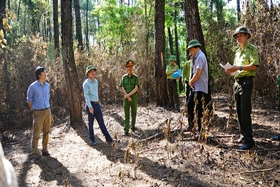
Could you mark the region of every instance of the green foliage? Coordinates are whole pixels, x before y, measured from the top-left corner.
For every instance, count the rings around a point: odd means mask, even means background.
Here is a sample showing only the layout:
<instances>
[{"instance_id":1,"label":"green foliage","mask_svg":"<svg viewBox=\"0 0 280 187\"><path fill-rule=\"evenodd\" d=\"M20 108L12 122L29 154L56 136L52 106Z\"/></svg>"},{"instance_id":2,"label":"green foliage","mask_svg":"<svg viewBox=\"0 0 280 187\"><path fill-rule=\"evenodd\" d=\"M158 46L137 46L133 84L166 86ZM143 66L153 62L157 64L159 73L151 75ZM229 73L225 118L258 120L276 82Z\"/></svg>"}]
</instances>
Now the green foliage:
<instances>
[{"instance_id":1,"label":"green foliage","mask_svg":"<svg viewBox=\"0 0 280 187\"><path fill-rule=\"evenodd\" d=\"M122 50L126 47L130 47L136 39L136 34L137 28L135 23L135 19L138 15L142 14L142 10L136 6L132 7L124 6L126 5L121 5L117 6L116 1L111 0L109 1L105 1L105 5L101 6L101 5L95 7L95 10L91 13L98 18L100 25L98 25L98 29L97 38L99 42L104 42L106 47L108 48L110 53L117 50Z\"/></svg>"},{"instance_id":2,"label":"green foliage","mask_svg":"<svg viewBox=\"0 0 280 187\"><path fill-rule=\"evenodd\" d=\"M219 64L221 63L224 64L228 62L232 63L233 59L233 46L235 46L235 42L231 35L231 30L235 29L236 23L236 12L230 9L229 10L225 8L225 4L219 0L210 1L206 0L201 0L199 4L200 12L201 23L203 31L206 48L207 56L209 63L209 69L211 85L212 92L221 91L226 93L231 92L231 86L227 83L231 77L225 74L224 70L220 68ZM214 82L216 84L211 84Z\"/></svg>"}]
</instances>

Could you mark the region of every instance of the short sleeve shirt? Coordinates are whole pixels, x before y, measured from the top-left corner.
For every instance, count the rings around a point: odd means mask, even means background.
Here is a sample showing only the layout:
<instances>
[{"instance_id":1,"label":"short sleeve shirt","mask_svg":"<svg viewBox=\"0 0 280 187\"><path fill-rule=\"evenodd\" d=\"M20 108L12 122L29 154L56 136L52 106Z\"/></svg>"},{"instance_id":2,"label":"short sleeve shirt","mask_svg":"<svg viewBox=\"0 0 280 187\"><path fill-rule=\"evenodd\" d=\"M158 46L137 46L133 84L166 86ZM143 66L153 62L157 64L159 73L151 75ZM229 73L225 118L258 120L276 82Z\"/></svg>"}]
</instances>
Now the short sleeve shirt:
<instances>
[{"instance_id":1,"label":"short sleeve shirt","mask_svg":"<svg viewBox=\"0 0 280 187\"><path fill-rule=\"evenodd\" d=\"M133 74L130 76L127 74L125 74L122 78L121 82L120 83L120 87L124 87L124 88L126 92L126 93L130 93L136 86L139 86L139 81L137 75Z\"/></svg>"},{"instance_id":2,"label":"short sleeve shirt","mask_svg":"<svg viewBox=\"0 0 280 187\"><path fill-rule=\"evenodd\" d=\"M235 54L234 65L239 66L250 65L254 65L258 66L259 64L258 52L256 46L253 45L249 43L247 43L243 49L239 48L236 50ZM234 77L236 78L240 78L246 76L255 76L255 70L242 70Z\"/></svg>"},{"instance_id":3,"label":"short sleeve shirt","mask_svg":"<svg viewBox=\"0 0 280 187\"><path fill-rule=\"evenodd\" d=\"M206 57L204 53L200 50L199 50L194 59L193 71L193 75L195 75L198 68L199 70L200 68L201 72L200 76L198 80L194 82L194 92L199 92L197 91L203 92L206 94L208 94L208 79L209 81L208 74L208 65Z\"/></svg>"}]
</instances>

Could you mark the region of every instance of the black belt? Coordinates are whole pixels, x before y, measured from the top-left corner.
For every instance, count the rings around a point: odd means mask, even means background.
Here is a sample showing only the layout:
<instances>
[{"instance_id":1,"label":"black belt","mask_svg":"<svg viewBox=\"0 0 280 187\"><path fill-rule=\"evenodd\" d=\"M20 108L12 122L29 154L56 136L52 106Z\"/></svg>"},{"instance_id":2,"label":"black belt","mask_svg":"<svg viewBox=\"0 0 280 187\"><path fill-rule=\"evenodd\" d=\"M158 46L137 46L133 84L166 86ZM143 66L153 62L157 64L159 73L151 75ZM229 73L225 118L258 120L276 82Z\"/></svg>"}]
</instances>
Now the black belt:
<instances>
[{"instance_id":1,"label":"black belt","mask_svg":"<svg viewBox=\"0 0 280 187\"><path fill-rule=\"evenodd\" d=\"M255 77L253 76L245 76L243 77L238 78L234 79L238 82L241 82L249 79L253 79Z\"/></svg>"},{"instance_id":2,"label":"black belt","mask_svg":"<svg viewBox=\"0 0 280 187\"><path fill-rule=\"evenodd\" d=\"M97 106L99 104L98 100L97 102L92 101L92 103L96 104Z\"/></svg>"},{"instance_id":3,"label":"black belt","mask_svg":"<svg viewBox=\"0 0 280 187\"><path fill-rule=\"evenodd\" d=\"M168 79L168 81L175 81L177 79Z\"/></svg>"},{"instance_id":4,"label":"black belt","mask_svg":"<svg viewBox=\"0 0 280 187\"><path fill-rule=\"evenodd\" d=\"M33 109L36 111L43 111L48 109L50 108L45 108L41 109Z\"/></svg>"}]
</instances>

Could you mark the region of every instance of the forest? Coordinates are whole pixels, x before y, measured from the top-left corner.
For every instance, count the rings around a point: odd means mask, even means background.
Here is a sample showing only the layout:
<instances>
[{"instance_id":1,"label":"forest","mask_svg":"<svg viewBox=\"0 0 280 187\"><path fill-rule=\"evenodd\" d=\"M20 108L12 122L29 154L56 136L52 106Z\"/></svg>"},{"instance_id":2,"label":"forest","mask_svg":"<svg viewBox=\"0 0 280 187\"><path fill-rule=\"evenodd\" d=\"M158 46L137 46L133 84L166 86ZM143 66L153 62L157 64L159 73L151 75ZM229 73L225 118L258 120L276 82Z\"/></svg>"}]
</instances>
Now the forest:
<instances>
[{"instance_id":1,"label":"forest","mask_svg":"<svg viewBox=\"0 0 280 187\"><path fill-rule=\"evenodd\" d=\"M280 178L280 148L278 142L269 139L280 132L279 121L279 106L278 101L280 93L278 76L280 63L280 2L276 0L264 1L242 0L116 0L1 0L0 5L0 80L1 103L0 116L1 141L5 156L13 165L19 186L146 186L278 186ZM188 42L196 38L201 44L208 61L212 111L206 114L207 126L204 139L195 140L191 133L183 131L188 125L187 121L184 84L177 80L181 112L167 111L169 102L165 71L170 55L176 55L176 63L181 69L188 59L189 53L187 49ZM234 104L232 97L234 78L226 74L219 64L233 63L234 53L237 46L233 33L238 26L246 26L251 34L249 42L257 47L260 64L256 72L252 97L252 114L253 128L256 145L254 149L241 152L233 141L238 134ZM30 153L32 130L32 112L26 100L28 86L35 80L34 71L39 64L47 69L47 81L51 86L51 111L53 119L50 135L49 148L52 156L42 157L31 164L28 159ZM107 144L96 122L94 126L97 139L97 147L92 147L88 138L87 119L82 84L86 78L85 71L88 64L97 67L96 76L99 82L99 96L107 129L115 139L115 143ZM138 107L136 124L138 132L122 138L124 116L123 105L123 95L119 87L122 76L126 73L125 62L130 59L135 62L134 71L139 78Z\"/></svg>"}]
</instances>

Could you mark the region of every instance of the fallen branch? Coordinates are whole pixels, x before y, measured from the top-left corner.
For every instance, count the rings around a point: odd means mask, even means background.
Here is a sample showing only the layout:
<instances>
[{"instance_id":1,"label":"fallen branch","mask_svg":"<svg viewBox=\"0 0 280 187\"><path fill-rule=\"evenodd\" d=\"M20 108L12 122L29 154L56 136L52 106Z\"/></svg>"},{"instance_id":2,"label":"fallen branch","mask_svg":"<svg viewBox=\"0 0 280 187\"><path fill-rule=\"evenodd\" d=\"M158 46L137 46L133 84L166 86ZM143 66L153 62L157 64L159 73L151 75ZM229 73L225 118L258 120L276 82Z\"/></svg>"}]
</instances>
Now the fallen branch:
<instances>
[{"instance_id":1,"label":"fallen branch","mask_svg":"<svg viewBox=\"0 0 280 187\"><path fill-rule=\"evenodd\" d=\"M273 168L269 168L267 169L257 170L245 171L237 173L233 173L233 175L245 173L253 173L260 172L269 171L273 170Z\"/></svg>"},{"instance_id":2,"label":"fallen branch","mask_svg":"<svg viewBox=\"0 0 280 187\"><path fill-rule=\"evenodd\" d=\"M162 138L164 136L164 132L160 132L158 133L153 135L145 139L139 141L139 143L141 143L153 140L158 138ZM175 130L171 130L170 133L175 133L179 132L179 129L173 129Z\"/></svg>"}]
</instances>

